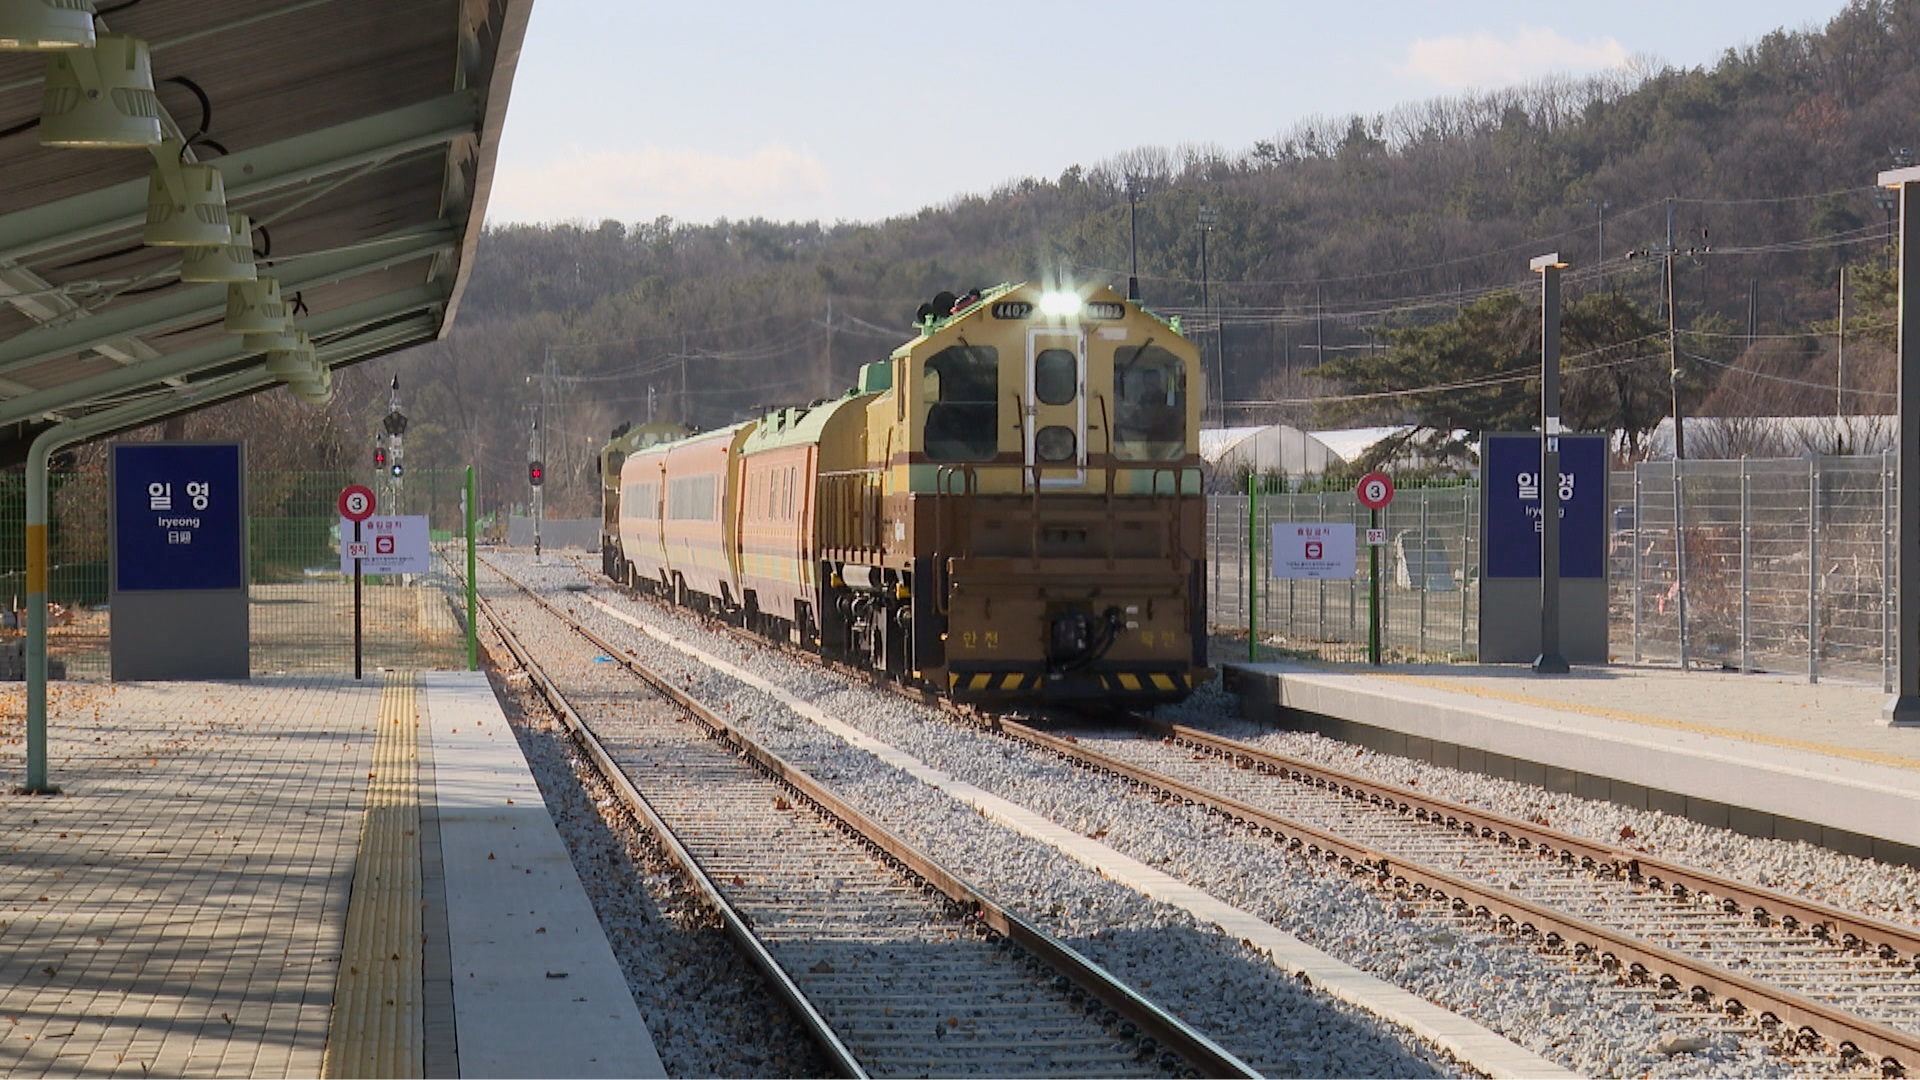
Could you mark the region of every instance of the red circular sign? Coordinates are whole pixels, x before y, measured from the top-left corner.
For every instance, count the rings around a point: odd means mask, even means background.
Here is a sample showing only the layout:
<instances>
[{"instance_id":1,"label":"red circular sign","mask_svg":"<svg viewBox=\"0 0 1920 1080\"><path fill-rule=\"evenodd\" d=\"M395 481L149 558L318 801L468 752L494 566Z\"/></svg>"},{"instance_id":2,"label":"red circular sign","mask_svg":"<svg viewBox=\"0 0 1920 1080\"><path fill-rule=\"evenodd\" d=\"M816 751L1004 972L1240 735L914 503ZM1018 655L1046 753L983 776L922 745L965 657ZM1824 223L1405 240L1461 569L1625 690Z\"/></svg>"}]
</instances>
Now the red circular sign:
<instances>
[{"instance_id":1,"label":"red circular sign","mask_svg":"<svg viewBox=\"0 0 1920 1080\"><path fill-rule=\"evenodd\" d=\"M338 507L341 515L351 521L360 522L372 516L375 506L374 491L363 485L350 485L342 490L338 500Z\"/></svg>"},{"instance_id":2,"label":"red circular sign","mask_svg":"<svg viewBox=\"0 0 1920 1080\"><path fill-rule=\"evenodd\" d=\"M1361 478L1356 488L1356 496L1363 506L1375 510L1383 509L1392 501L1394 489L1391 479L1383 472L1376 471L1367 474Z\"/></svg>"}]
</instances>

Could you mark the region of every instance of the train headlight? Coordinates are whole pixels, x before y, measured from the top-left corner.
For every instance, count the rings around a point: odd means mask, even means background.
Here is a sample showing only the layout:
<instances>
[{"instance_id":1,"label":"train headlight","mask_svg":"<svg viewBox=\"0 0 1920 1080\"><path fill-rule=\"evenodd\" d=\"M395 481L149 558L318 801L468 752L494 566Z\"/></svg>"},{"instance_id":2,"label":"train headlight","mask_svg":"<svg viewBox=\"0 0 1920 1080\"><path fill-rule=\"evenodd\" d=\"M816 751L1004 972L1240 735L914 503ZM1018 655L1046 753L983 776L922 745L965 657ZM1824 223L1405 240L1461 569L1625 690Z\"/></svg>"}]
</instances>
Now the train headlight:
<instances>
[{"instance_id":1,"label":"train headlight","mask_svg":"<svg viewBox=\"0 0 1920 1080\"><path fill-rule=\"evenodd\" d=\"M1036 432L1034 444L1037 457L1046 462L1063 462L1072 460L1075 456L1077 440L1073 430L1064 426L1055 425L1043 428Z\"/></svg>"},{"instance_id":2,"label":"train headlight","mask_svg":"<svg viewBox=\"0 0 1920 1080\"><path fill-rule=\"evenodd\" d=\"M1078 294L1063 292L1049 292L1043 294L1040 300L1040 309L1044 315L1060 318L1071 318L1079 316L1082 309L1082 302Z\"/></svg>"}]
</instances>

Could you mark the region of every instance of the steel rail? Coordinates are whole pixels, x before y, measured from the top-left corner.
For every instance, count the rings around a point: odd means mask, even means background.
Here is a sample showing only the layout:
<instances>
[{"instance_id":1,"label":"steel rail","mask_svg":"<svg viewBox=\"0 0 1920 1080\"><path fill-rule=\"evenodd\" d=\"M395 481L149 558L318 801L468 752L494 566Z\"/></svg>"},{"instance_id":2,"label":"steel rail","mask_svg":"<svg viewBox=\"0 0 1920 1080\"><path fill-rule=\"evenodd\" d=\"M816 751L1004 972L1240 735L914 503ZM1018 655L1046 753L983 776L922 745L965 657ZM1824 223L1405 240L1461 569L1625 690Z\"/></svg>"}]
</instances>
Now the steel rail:
<instances>
[{"instance_id":1,"label":"steel rail","mask_svg":"<svg viewBox=\"0 0 1920 1080\"><path fill-rule=\"evenodd\" d=\"M479 606L519 664L532 677L546 702L558 713L574 741L590 756L603 778L616 789L629 809L642 818L675 865L693 882L722 923L726 933L747 960L765 976L774 994L785 1002L840 1076L862 1080L869 1076L854 1055L777 960L644 795L640 793L554 683L489 602L476 594ZM524 589L502 572L501 577Z\"/></svg>"},{"instance_id":2,"label":"steel rail","mask_svg":"<svg viewBox=\"0 0 1920 1080\"><path fill-rule=\"evenodd\" d=\"M1062 941L994 901L911 844L850 805L809 774L771 752L679 688L629 657L618 645L582 625L578 620L489 562L490 567L607 656L700 719L701 723L770 775L841 822L896 866L901 866L936 889L950 901L968 910L971 919L1003 936L1072 981L1077 986L1208 1077L1259 1077L1256 1070Z\"/></svg>"},{"instance_id":3,"label":"steel rail","mask_svg":"<svg viewBox=\"0 0 1920 1080\"><path fill-rule=\"evenodd\" d=\"M1631 979L1688 991L1698 1004L1718 999L1729 1013L1752 1011L1795 1026L1801 1039L1817 1035L1830 1041L1843 1058L1870 1054L1887 1076L1907 1075L1907 1063L1920 1063L1920 1038L1819 1002L1793 994L1606 927L1446 873L1399 860L1345 838L1099 752L1082 743L1000 717L992 729L1073 762L1160 795L1209 810L1307 855L1433 901L1448 904L1455 913L1488 919L1521 936L1543 935L1544 940L1599 959L1602 966Z\"/></svg>"},{"instance_id":4,"label":"steel rail","mask_svg":"<svg viewBox=\"0 0 1920 1080\"><path fill-rule=\"evenodd\" d=\"M1410 789L1276 753L1196 729L1135 715L1138 724L1181 744L1234 759L1377 805L1390 805L1403 814L1443 819L1450 828L1560 856L1562 861L1577 860L1587 869L1616 875L1681 898L1702 893L1720 901L1727 913L1751 912L1762 926L1777 920L1790 928L1802 925L1814 938L1851 949L1875 950L1883 960L1894 961L1903 956L1920 964L1920 927L1903 926L1696 869L1651 855L1600 843L1492 811L1456 803Z\"/></svg>"},{"instance_id":5,"label":"steel rail","mask_svg":"<svg viewBox=\"0 0 1920 1080\"><path fill-rule=\"evenodd\" d=\"M1243 820L1300 850L1361 870L1461 907L1461 895L1478 895L1483 902L1466 907L1516 930L1558 935L1569 947L1626 965L1629 976L1663 982L1686 974L1693 996L1722 999L1730 1010L1747 1010L1749 1000L1773 1006L1760 1012L1799 1026L1799 1035L1825 1032L1843 1057L1852 1052L1876 1055L1884 1075L1907 1075L1907 1062L1920 1063L1920 1038L1786 992L1627 935L1440 872L1398 862L1383 853L1338 836L1134 766L1023 724L880 680L912 699L939 706L977 727L1031 743L1092 768ZM1338 787L1346 794L1491 839L1510 840L1524 850L1528 845L1600 873L1610 866L1616 874L1683 897L1694 891L1745 906L1760 924L1801 922L1820 940L1839 934L1847 947L1876 947L1884 960L1903 954L1920 963L1920 931L1763 889L1636 852L1627 852L1526 822L1248 747L1190 728L1129 714L1131 721L1208 752L1233 754L1323 787ZM770 640L721 624L764 646Z\"/></svg>"}]
</instances>

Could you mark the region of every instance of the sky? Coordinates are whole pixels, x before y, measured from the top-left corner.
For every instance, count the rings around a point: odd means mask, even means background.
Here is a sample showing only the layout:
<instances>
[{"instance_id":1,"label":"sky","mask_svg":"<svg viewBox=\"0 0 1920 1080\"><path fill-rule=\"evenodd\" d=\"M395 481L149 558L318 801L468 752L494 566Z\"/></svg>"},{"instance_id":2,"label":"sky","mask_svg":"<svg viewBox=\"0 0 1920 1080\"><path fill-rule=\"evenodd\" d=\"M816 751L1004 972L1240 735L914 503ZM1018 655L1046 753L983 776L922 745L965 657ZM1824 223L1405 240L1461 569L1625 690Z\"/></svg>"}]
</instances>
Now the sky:
<instances>
[{"instance_id":1,"label":"sky","mask_svg":"<svg viewBox=\"0 0 1920 1080\"><path fill-rule=\"evenodd\" d=\"M1238 0L1120 0L926 5L874 0L716 0L670 4L639 0L537 0L516 74L488 209L490 223L745 220L865 222L909 214L1024 177L1054 178L1075 164L1088 168L1137 147L1213 146L1232 157L1283 135L1306 117L1386 112L1396 105L1490 90L1553 75L1584 77L1640 59L1678 67L1712 67L1728 49L1755 43L1771 30L1823 29L1844 0L1529 0Z\"/></svg>"}]
</instances>

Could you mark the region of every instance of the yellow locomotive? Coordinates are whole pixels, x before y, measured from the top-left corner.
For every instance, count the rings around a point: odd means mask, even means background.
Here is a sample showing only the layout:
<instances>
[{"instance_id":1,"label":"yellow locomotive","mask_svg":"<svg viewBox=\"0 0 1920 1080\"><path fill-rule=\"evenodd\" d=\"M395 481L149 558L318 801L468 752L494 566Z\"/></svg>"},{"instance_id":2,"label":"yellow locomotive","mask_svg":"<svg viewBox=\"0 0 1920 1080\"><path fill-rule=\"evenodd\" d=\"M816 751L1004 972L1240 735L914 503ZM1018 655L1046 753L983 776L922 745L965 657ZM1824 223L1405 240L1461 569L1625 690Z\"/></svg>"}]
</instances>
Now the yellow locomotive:
<instances>
[{"instance_id":1,"label":"yellow locomotive","mask_svg":"<svg viewBox=\"0 0 1920 1080\"><path fill-rule=\"evenodd\" d=\"M1054 291L1027 283L939 298L921 308L914 338L861 372L860 384L841 399L781 410L721 431L629 451L619 472L617 563L626 581L822 652L958 698L1176 700L1206 676L1204 521L1197 434L1202 393L1198 353L1176 327L1104 287Z\"/></svg>"}]
</instances>

